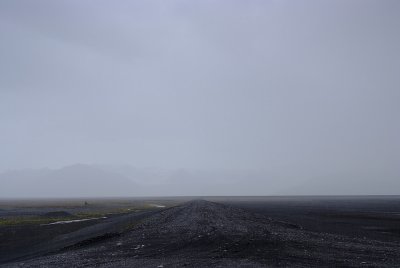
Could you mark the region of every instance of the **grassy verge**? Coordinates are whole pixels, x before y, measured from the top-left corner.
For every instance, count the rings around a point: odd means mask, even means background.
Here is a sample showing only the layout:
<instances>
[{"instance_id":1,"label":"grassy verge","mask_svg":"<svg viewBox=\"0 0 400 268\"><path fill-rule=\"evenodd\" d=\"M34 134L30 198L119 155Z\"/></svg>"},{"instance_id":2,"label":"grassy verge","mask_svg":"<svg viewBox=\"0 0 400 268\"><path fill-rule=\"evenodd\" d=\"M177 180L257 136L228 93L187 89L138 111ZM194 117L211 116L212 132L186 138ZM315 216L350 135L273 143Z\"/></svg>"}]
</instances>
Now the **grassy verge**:
<instances>
[{"instance_id":1,"label":"grassy verge","mask_svg":"<svg viewBox=\"0 0 400 268\"><path fill-rule=\"evenodd\" d=\"M155 207L147 204L144 204L139 206L129 207L101 210L96 210L76 213L70 216L62 217L46 217L38 215L34 216L20 216L8 217L0 218L0 226L8 226L25 225L36 224L38 225L43 224L47 224L60 221L78 220L83 219L98 218L110 216L120 214L132 213L147 210L157 209Z\"/></svg>"},{"instance_id":2,"label":"grassy verge","mask_svg":"<svg viewBox=\"0 0 400 268\"><path fill-rule=\"evenodd\" d=\"M80 219L79 218L71 216L72 217L49 218L45 218L38 216L21 217L23 216L19 217L14 217L0 218L0 226L13 226L18 225L39 224L46 224L59 221L65 221L69 220Z\"/></svg>"}]
</instances>

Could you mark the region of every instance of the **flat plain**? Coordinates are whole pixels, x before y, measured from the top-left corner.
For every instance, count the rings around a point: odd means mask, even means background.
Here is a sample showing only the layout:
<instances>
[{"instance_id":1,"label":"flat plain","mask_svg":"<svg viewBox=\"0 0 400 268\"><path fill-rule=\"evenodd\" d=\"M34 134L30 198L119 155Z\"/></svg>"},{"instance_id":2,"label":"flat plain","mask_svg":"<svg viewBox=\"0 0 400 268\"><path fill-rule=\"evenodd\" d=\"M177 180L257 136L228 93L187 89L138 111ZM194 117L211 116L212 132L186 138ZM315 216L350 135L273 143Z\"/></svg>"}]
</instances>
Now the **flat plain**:
<instances>
[{"instance_id":1,"label":"flat plain","mask_svg":"<svg viewBox=\"0 0 400 268\"><path fill-rule=\"evenodd\" d=\"M190 197L128 198L0 200L0 266L8 267L206 267L398 267L400 260L400 196L282 196L278 197Z\"/></svg>"}]
</instances>

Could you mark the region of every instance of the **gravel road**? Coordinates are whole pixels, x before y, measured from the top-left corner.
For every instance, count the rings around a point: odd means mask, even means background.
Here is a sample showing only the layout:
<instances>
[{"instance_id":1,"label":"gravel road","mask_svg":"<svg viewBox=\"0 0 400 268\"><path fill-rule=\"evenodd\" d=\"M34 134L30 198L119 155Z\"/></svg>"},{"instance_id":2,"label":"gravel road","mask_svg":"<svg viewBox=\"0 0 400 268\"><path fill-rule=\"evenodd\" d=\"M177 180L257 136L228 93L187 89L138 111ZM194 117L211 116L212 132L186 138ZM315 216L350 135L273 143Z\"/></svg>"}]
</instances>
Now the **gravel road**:
<instances>
[{"instance_id":1,"label":"gravel road","mask_svg":"<svg viewBox=\"0 0 400 268\"><path fill-rule=\"evenodd\" d=\"M305 231L299 226L289 223L276 221L261 214L252 213L245 210L207 201L197 200L174 207L162 210L149 216L136 226L118 236L98 240L94 239L79 243L56 254L36 258L22 262L5 265L7 267L160 267L321 267L398 267L400 260L400 243L392 242L382 242L364 239L356 239L343 236Z\"/></svg>"}]
</instances>

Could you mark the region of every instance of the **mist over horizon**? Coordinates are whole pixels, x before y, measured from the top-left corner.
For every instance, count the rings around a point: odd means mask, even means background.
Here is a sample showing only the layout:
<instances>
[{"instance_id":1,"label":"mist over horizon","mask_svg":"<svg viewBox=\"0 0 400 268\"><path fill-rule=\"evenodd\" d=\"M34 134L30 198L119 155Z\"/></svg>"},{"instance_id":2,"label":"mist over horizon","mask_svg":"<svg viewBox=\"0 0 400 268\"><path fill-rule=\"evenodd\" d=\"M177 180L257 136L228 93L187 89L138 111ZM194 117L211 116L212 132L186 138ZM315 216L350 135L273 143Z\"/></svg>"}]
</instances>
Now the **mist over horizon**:
<instances>
[{"instance_id":1,"label":"mist over horizon","mask_svg":"<svg viewBox=\"0 0 400 268\"><path fill-rule=\"evenodd\" d=\"M49 168L12 170L0 173L0 180L2 184L0 191L0 198L59 198L132 197L159 196L276 196L299 195L398 195L397 190L400 184L396 177L387 177L378 181L372 174L357 174L352 176L340 174L334 174L329 179L316 177L305 180L291 180L291 184L287 185L287 178L282 177L282 175L260 170L223 170L179 169L139 168L128 165L97 165L76 164L53 169ZM346 180L346 184L339 185L334 182L338 179Z\"/></svg>"},{"instance_id":2,"label":"mist over horizon","mask_svg":"<svg viewBox=\"0 0 400 268\"><path fill-rule=\"evenodd\" d=\"M400 15L400 2L364 0L346 1L178 1L97 1L95 8L90 1L17 1L5 0L0 3L0 197L62 196L235 195L295 195L400 194L400 75Z\"/></svg>"}]
</instances>

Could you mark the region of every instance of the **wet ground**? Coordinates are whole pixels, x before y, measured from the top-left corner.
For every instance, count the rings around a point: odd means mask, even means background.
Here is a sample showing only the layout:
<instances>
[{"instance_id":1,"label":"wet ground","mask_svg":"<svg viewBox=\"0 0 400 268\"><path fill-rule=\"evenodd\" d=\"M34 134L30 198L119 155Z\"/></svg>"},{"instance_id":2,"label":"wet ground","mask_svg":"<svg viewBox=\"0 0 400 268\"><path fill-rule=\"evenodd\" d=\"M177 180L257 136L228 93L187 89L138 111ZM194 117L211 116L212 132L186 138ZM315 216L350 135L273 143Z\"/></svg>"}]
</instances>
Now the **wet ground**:
<instances>
[{"instance_id":1,"label":"wet ground","mask_svg":"<svg viewBox=\"0 0 400 268\"><path fill-rule=\"evenodd\" d=\"M129 213L116 217L107 224L101 223L93 224L66 235L56 236L58 244L54 243L54 238L49 240L45 249L22 256L13 262L4 263L3 267L203 267L400 267L400 238L399 234L400 212L400 197L325 197L225 198L215 198L191 201L169 207L145 212L141 214ZM64 245L65 237L70 237L69 243ZM81 236L77 236L75 232L80 232Z\"/></svg>"}]
</instances>

